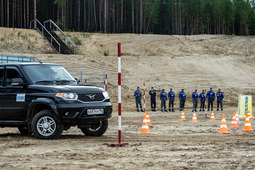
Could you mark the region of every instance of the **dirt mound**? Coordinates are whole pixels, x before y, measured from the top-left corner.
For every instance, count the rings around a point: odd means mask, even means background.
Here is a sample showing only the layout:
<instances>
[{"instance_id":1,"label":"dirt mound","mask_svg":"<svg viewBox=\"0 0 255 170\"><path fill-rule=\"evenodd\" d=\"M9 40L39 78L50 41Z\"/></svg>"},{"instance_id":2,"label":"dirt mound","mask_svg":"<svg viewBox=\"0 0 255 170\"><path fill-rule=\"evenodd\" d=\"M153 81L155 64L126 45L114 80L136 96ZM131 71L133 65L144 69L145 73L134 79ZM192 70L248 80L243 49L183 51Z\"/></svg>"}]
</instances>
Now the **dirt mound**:
<instances>
[{"instance_id":1,"label":"dirt mound","mask_svg":"<svg viewBox=\"0 0 255 170\"><path fill-rule=\"evenodd\" d=\"M0 53L7 54L28 54L49 53L54 53L54 52L51 47L45 39L38 32L34 30L23 29L19 29L1 28L0 26Z\"/></svg>"},{"instance_id":2,"label":"dirt mound","mask_svg":"<svg viewBox=\"0 0 255 170\"><path fill-rule=\"evenodd\" d=\"M159 96L161 88L165 88L167 92L172 87L177 94L183 87L188 95L186 106L191 108L192 104L190 95L196 87L199 93L204 88L214 87L215 93L219 87L225 94L224 104L230 106L237 106L238 98L239 94L253 94L255 81L255 71L253 67L255 62L254 58L255 51L253 47L255 46L255 41L254 37L249 37L218 35L175 36L161 35L112 34L86 33L69 32L65 33L75 42L78 39L81 45L77 45L77 55L44 54L50 52L50 47L40 34L36 31L32 30L25 30L0 28L0 37L9 37L14 36L11 42L15 45L5 45L4 43L7 39L1 42L0 51L18 54L35 56L44 62L63 64L75 77L79 77L82 70L83 74L83 82L87 72L101 73L105 71L108 75L108 88L115 110L117 106L117 42L122 42L122 97L123 109L130 111L135 109L134 98L133 93L137 86L143 87L143 82L146 82L146 87L147 109L149 105L149 98L148 91L152 85L155 87ZM34 48L30 51L24 48L14 46L20 42L24 44L34 43ZM157 97L157 103L159 109L159 97ZM178 107L179 103L177 99L175 106ZM110 56L103 56L107 54Z\"/></svg>"}]
</instances>

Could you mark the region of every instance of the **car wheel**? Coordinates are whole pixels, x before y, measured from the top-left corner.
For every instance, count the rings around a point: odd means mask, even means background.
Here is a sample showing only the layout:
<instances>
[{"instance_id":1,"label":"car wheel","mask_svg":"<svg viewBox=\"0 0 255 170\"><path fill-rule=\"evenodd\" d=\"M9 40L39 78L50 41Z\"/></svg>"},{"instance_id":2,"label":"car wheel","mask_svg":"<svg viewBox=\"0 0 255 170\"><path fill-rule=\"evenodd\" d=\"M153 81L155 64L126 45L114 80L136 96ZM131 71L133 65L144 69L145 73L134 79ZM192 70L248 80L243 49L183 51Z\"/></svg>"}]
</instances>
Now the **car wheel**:
<instances>
[{"instance_id":1,"label":"car wheel","mask_svg":"<svg viewBox=\"0 0 255 170\"><path fill-rule=\"evenodd\" d=\"M38 112L33 119L32 124L32 129L35 136L36 137L40 139L56 139L60 137L63 131L63 125L57 121L55 117L50 110L44 110L39 112Z\"/></svg>"},{"instance_id":2,"label":"car wheel","mask_svg":"<svg viewBox=\"0 0 255 170\"><path fill-rule=\"evenodd\" d=\"M105 121L101 121L96 123L91 127L87 128L81 128L81 131L87 136L99 136L103 135L106 131L108 127L108 120L103 120Z\"/></svg>"},{"instance_id":3,"label":"car wheel","mask_svg":"<svg viewBox=\"0 0 255 170\"><path fill-rule=\"evenodd\" d=\"M31 132L30 132L27 126L19 126L18 129L19 130L21 134L26 134L24 135L31 134L33 133Z\"/></svg>"}]
</instances>

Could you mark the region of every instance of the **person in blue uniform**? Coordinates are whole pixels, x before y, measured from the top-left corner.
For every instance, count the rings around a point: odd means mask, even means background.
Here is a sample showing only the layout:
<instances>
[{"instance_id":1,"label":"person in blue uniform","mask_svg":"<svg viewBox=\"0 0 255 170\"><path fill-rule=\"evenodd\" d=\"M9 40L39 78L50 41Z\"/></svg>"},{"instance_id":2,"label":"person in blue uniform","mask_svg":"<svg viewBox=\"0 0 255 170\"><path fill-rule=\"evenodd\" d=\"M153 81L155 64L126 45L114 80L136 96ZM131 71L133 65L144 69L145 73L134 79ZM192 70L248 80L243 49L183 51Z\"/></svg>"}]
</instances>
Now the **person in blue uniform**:
<instances>
[{"instance_id":1,"label":"person in blue uniform","mask_svg":"<svg viewBox=\"0 0 255 170\"><path fill-rule=\"evenodd\" d=\"M180 111L184 110L186 98L186 93L185 95L184 89L181 89L181 92L179 93L180 105L179 111L180 109Z\"/></svg>"},{"instance_id":2,"label":"person in blue uniform","mask_svg":"<svg viewBox=\"0 0 255 170\"><path fill-rule=\"evenodd\" d=\"M206 97L207 95L208 103L208 112L210 109L211 106L211 111L213 111L213 103L215 99L215 94L213 90L212 91L212 87L210 87L210 91L208 91Z\"/></svg>"},{"instance_id":3,"label":"person in blue uniform","mask_svg":"<svg viewBox=\"0 0 255 170\"><path fill-rule=\"evenodd\" d=\"M171 111L176 112L174 110L174 106L175 94L172 89L171 87L169 92L168 93L169 105L169 109L170 113Z\"/></svg>"},{"instance_id":4,"label":"person in blue uniform","mask_svg":"<svg viewBox=\"0 0 255 170\"><path fill-rule=\"evenodd\" d=\"M206 111L204 110L205 108L205 103L206 97L205 90L202 90L202 94L201 92L199 96L200 100L200 112L201 110Z\"/></svg>"},{"instance_id":5,"label":"person in blue uniform","mask_svg":"<svg viewBox=\"0 0 255 170\"><path fill-rule=\"evenodd\" d=\"M166 107L167 96L165 92L165 89L162 89L162 92L160 94L161 106L161 110L163 113L163 109L164 107L164 111L167 112Z\"/></svg>"},{"instance_id":6,"label":"person in blue uniform","mask_svg":"<svg viewBox=\"0 0 255 170\"><path fill-rule=\"evenodd\" d=\"M139 112L139 106L140 104L140 109L142 113L143 111L143 110L141 102L141 97L142 95L139 87L137 87L137 89L134 93L136 104L137 112Z\"/></svg>"},{"instance_id":7,"label":"person in blue uniform","mask_svg":"<svg viewBox=\"0 0 255 170\"><path fill-rule=\"evenodd\" d=\"M221 89L218 89L217 96L217 111L219 111L219 104L221 107L221 111L223 111L223 101L224 95L222 91L221 93Z\"/></svg>"},{"instance_id":8,"label":"person in blue uniform","mask_svg":"<svg viewBox=\"0 0 255 170\"><path fill-rule=\"evenodd\" d=\"M152 111L156 111L156 90L155 92L154 87L151 87L151 91L150 89L149 94L151 97L151 109Z\"/></svg>"},{"instance_id":9,"label":"person in blue uniform","mask_svg":"<svg viewBox=\"0 0 255 170\"><path fill-rule=\"evenodd\" d=\"M193 106L192 113L193 111L197 112L196 108L197 109L198 100L198 96L197 89L194 89L196 90L192 93L191 97L193 102Z\"/></svg>"}]
</instances>

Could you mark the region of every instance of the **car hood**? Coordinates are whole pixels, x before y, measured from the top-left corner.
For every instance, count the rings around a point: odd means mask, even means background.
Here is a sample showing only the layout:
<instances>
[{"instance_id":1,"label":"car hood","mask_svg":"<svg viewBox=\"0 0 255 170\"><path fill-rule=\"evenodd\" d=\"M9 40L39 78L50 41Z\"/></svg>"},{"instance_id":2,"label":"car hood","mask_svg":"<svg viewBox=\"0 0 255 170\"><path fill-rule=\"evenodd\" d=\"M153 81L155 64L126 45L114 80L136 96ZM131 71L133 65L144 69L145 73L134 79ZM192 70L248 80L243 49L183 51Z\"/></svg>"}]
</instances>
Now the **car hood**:
<instances>
[{"instance_id":1,"label":"car hood","mask_svg":"<svg viewBox=\"0 0 255 170\"><path fill-rule=\"evenodd\" d=\"M48 92L56 92L56 93L60 92L64 92L71 93L71 92L75 93L79 93L80 95L80 93L97 92L104 92L104 89L98 87L90 86L59 86L55 85L57 86L41 85L30 85L28 88L32 90L36 90Z\"/></svg>"}]
</instances>

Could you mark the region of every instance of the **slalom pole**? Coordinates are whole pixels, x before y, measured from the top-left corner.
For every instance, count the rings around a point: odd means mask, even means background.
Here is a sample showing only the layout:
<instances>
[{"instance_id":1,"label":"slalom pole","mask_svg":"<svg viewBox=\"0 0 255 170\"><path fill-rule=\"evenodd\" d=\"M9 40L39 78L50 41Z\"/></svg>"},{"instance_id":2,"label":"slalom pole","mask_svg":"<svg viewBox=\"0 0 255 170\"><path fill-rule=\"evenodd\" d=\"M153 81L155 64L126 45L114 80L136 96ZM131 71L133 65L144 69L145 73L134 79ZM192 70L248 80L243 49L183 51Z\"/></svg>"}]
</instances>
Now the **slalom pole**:
<instances>
[{"instance_id":1,"label":"slalom pole","mask_svg":"<svg viewBox=\"0 0 255 170\"><path fill-rule=\"evenodd\" d=\"M105 74L105 91L107 91L107 74Z\"/></svg>"},{"instance_id":2,"label":"slalom pole","mask_svg":"<svg viewBox=\"0 0 255 170\"><path fill-rule=\"evenodd\" d=\"M120 147L128 145L128 143L121 143L121 45L122 44L118 43L118 144L108 144L108 146L115 147Z\"/></svg>"},{"instance_id":3,"label":"slalom pole","mask_svg":"<svg viewBox=\"0 0 255 170\"><path fill-rule=\"evenodd\" d=\"M205 118L207 118L207 113L206 100L207 96L206 95L206 88L205 91L205 107L204 105L205 111Z\"/></svg>"},{"instance_id":4,"label":"slalom pole","mask_svg":"<svg viewBox=\"0 0 255 170\"><path fill-rule=\"evenodd\" d=\"M145 107L145 81L144 84L144 114L146 114Z\"/></svg>"},{"instance_id":5,"label":"slalom pole","mask_svg":"<svg viewBox=\"0 0 255 170\"><path fill-rule=\"evenodd\" d=\"M107 91L107 74L104 73L104 77L103 75L104 79L104 90Z\"/></svg>"}]
</instances>

